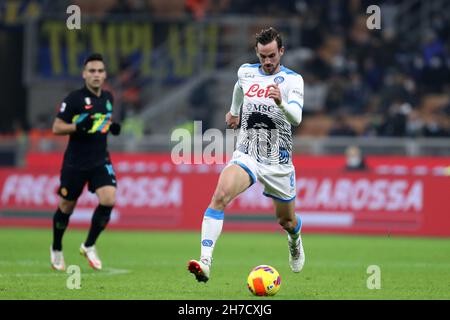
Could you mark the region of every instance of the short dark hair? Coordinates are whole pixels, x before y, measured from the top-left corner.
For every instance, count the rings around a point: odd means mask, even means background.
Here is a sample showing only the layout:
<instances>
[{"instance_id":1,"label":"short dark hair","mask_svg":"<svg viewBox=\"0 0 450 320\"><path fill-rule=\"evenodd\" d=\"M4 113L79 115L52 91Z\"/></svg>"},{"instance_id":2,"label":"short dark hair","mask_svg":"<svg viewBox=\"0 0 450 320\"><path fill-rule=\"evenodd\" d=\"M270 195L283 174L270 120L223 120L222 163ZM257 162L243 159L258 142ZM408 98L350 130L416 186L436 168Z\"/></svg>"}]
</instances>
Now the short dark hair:
<instances>
[{"instance_id":1,"label":"short dark hair","mask_svg":"<svg viewBox=\"0 0 450 320\"><path fill-rule=\"evenodd\" d=\"M280 33L274 28L273 27L269 27L269 28L261 30L260 32L256 34L256 39L255 48L260 42L260 44L265 45L270 43L275 40L276 40L278 48L279 50L282 46L282 41Z\"/></svg>"},{"instance_id":2,"label":"short dark hair","mask_svg":"<svg viewBox=\"0 0 450 320\"><path fill-rule=\"evenodd\" d=\"M84 66L88 65L86 64L92 61L99 61L104 62L103 57L100 53L92 53L94 54L90 54L84 61Z\"/></svg>"}]
</instances>

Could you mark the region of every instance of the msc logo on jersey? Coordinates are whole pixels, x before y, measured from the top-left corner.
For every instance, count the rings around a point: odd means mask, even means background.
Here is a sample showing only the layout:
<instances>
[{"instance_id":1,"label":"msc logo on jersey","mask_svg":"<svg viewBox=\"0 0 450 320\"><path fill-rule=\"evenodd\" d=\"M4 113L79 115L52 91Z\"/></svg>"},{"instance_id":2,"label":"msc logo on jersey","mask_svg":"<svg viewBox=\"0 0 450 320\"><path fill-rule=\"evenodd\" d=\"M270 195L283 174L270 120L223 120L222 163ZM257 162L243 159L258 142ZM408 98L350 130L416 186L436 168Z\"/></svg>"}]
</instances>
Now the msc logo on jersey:
<instances>
[{"instance_id":1,"label":"msc logo on jersey","mask_svg":"<svg viewBox=\"0 0 450 320\"><path fill-rule=\"evenodd\" d=\"M279 84L283 82L284 82L285 78L284 80L284 77L280 76L278 76L274 78L274 82L277 84Z\"/></svg>"},{"instance_id":2,"label":"msc logo on jersey","mask_svg":"<svg viewBox=\"0 0 450 320\"><path fill-rule=\"evenodd\" d=\"M270 105L258 104L260 105L254 104L247 104L246 107L247 111L268 112L271 113L274 111L274 106Z\"/></svg>"}]
</instances>

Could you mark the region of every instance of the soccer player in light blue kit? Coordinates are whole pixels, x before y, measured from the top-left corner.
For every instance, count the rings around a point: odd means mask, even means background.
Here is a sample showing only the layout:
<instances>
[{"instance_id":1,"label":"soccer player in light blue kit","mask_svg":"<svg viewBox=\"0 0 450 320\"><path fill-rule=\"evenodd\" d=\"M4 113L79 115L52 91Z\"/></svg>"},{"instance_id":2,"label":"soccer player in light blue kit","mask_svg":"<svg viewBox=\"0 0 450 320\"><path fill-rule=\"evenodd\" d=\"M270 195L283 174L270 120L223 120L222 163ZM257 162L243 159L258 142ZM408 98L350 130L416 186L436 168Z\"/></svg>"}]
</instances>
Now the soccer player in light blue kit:
<instances>
[{"instance_id":1,"label":"soccer player in light blue kit","mask_svg":"<svg viewBox=\"0 0 450 320\"><path fill-rule=\"evenodd\" d=\"M234 130L239 125L240 119L239 113L242 105L242 120L237 145L232 158L222 172L211 201L204 214L201 233L201 254L199 260L189 260L188 270L193 273L198 281L205 282L209 281L213 250L222 230L225 209L232 200L251 186L258 180L264 185L264 195L272 198L278 222L288 234L289 262L292 272L300 272L305 262L305 256L300 233L302 224L299 216L295 214L295 198L296 194L295 177L295 169L292 163L292 135L291 126L298 126L302 120L303 97L303 80L300 75L279 64L284 51L280 34L272 27L257 33L255 48L260 64L243 64L238 71L238 80L234 88L231 109L226 115L226 124Z\"/></svg>"}]
</instances>

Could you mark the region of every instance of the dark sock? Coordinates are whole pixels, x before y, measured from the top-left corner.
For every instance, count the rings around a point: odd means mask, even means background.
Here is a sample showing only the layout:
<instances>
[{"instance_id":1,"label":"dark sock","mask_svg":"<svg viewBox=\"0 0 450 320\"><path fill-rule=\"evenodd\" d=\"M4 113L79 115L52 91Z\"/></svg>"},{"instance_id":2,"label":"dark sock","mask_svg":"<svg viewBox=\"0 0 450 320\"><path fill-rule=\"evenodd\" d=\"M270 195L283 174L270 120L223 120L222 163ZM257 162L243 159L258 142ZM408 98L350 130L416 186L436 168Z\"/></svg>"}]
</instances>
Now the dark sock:
<instances>
[{"instance_id":1,"label":"dark sock","mask_svg":"<svg viewBox=\"0 0 450 320\"><path fill-rule=\"evenodd\" d=\"M100 233L104 230L110 219L110 217L113 207L105 206L99 204L94 213L92 219L91 225L85 245L87 247L94 245Z\"/></svg>"},{"instance_id":2,"label":"dark sock","mask_svg":"<svg viewBox=\"0 0 450 320\"><path fill-rule=\"evenodd\" d=\"M62 249L62 239L65 231L68 225L70 217L70 214L63 213L59 208L58 208L54 215L53 220L53 242L52 246L53 250L56 250L61 251Z\"/></svg>"}]
</instances>

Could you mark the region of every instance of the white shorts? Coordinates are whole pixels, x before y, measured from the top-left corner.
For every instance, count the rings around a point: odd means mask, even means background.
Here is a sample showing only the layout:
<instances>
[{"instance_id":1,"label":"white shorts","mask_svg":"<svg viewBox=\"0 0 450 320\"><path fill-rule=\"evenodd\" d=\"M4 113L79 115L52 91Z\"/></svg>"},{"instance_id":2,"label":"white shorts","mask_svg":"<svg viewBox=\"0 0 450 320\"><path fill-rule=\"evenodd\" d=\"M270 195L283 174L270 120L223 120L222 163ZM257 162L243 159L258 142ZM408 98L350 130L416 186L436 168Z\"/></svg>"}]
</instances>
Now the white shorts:
<instances>
[{"instance_id":1,"label":"white shorts","mask_svg":"<svg viewBox=\"0 0 450 320\"><path fill-rule=\"evenodd\" d=\"M260 163L250 156L237 150L233 152L233 156L227 166L233 164L237 164L248 173L252 181L252 185L258 180L264 185L264 195L280 201L284 201L288 202L296 198L296 188L295 169L292 164L283 164L271 165Z\"/></svg>"}]
</instances>

